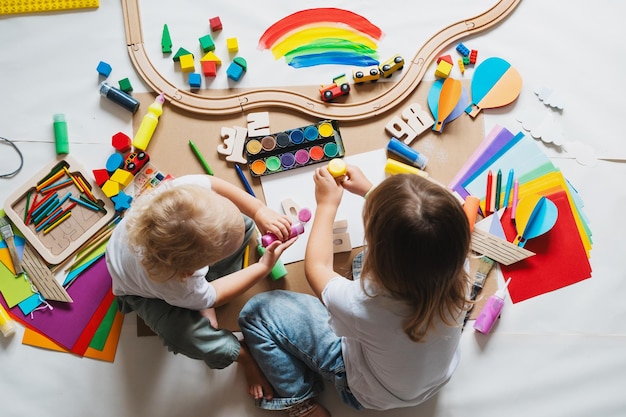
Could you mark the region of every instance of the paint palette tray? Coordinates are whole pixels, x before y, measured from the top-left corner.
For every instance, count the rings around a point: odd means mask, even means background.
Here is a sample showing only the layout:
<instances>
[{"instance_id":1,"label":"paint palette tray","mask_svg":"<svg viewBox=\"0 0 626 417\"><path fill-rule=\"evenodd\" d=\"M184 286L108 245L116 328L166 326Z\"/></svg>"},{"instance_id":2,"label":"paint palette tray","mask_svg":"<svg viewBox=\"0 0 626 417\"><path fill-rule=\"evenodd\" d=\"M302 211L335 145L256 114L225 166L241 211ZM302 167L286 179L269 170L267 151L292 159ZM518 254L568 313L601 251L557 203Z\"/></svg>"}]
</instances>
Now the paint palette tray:
<instances>
[{"instance_id":1,"label":"paint palette tray","mask_svg":"<svg viewBox=\"0 0 626 417\"><path fill-rule=\"evenodd\" d=\"M6 199L4 207L6 214L14 225L44 260L50 264L59 264L70 256L85 242L114 217L115 209L111 200L105 196L97 185L92 184L84 174L82 166L68 155L64 155L62 159L56 159L42 169ZM50 194L56 193L59 201L64 200L58 207L72 214L54 226L55 221L50 223L51 227L38 228L30 219L29 213L33 213L37 203L42 201L48 194L43 188L37 189L39 184L43 184L46 179L62 172L61 178L52 180L53 185L69 180L66 185L59 185ZM92 206L87 206L87 202L91 202ZM75 202L80 199L84 203ZM39 224L44 225L43 219Z\"/></svg>"},{"instance_id":2,"label":"paint palette tray","mask_svg":"<svg viewBox=\"0 0 626 417\"><path fill-rule=\"evenodd\" d=\"M337 121L331 120L324 120L317 123L269 135L247 138L245 145L245 152L248 162L248 166L252 176L259 177L331 160L331 159L344 156L345 152Z\"/></svg>"}]
</instances>

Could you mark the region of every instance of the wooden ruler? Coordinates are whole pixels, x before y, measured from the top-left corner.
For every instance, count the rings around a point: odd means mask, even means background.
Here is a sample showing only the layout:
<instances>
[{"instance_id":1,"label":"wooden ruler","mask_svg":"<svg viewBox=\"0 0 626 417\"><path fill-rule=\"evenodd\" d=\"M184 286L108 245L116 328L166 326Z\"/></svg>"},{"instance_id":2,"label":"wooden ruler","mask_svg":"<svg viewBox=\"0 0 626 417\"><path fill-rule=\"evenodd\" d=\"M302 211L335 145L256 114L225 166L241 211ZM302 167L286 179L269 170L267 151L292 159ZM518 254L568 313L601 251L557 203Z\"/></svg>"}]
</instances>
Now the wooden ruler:
<instances>
[{"instance_id":1,"label":"wooden ruler","mask_svg":"<svg viewBox=\"0 0 626 417\"><path fill-rule=\"evenodd\" d=\"M47 300L53 300L67 302L73 302L72 298L63 287L55 278L48 267L43 260L30 244L26 243L24 249L22 260L22 264L27 276L43 297Z\"/></svg>"},{"instance_id":2,"label":"wooden ruler","mask_svg":"<svg viewBox=\"0 0 626 417\"><path fill-rule=\"evenodd\" d=\"M4 0L0 2L0 15L26 13L32 13L65 10L91 8L99 8L99 0Z\"/></svg>"}]
</instances>

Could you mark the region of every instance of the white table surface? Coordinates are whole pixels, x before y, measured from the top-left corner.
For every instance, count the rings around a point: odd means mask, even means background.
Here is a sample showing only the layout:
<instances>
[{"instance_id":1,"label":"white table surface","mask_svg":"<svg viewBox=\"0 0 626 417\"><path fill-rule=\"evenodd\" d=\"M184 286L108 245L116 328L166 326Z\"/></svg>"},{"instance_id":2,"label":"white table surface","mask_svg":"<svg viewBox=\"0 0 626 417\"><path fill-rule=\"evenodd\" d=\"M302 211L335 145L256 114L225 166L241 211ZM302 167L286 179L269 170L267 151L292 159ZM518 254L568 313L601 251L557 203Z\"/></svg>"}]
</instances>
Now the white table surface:
<instances>
[{"instance_id":1,"label":"white table surface","mask_svg":"<svg viewBox=\"0 0 626 417\"><path fill-rule=\"evenodd\" d=\"M498 123L517 133L522 127L516 119L530 110L551 113L570 149L584 147L586 154L565 153L561 147L544 146L549 155L582 196L593 236L591 259L593 277L566 288L513 305L507 300L500 322L489 337L466 331L462 338L463 357L451 382L433 399L418 407L380 413L371 411L355 412L342 405L331 387L320 399L336 416L568 416L625 416L626 408L626 272L623 262L626 227L622 216L626 201L626 163L593 159L589 155L626 158L626 146L621 111L625 90L620 78L626 64L624 6L617 1L551 1L523 0L510 17L492 29L461 41L479 52L479 57L498 56L505 58L521 73L525 85L517 102L500 110L485 110L485 132ZM102 168L111 152L110 136L119 131L132 132L130 113L99 97L96 67L101 59L114 67L109 82L129 77L136 91L149 91L132 66L126 49L120 1L102 1L97 10L0 16L0 135L16 142L25 157L24 167L15 178L0 180L0 197L5 198L54 157L52 114L65 113L68 120L71 153L89 169ZM0 416L226 416L273 415L256 409L245 393L243 373L236 365L220 371L209 370L202 363L168 353L156 337L136 338L134 315L126 318L114 364L21 345L22 328L11 338L0 337ZM281 0L266 1L261 11L253 0L200 5L190 1L142 1L143 36L161 71L179 82L182 74L173 70L170 61L159 56L162 23L168 23L173 38L193 42L208 30L208 18L221 16L225 35L238 37L242 55L246 55L251 69L237 87L327 83L338 69L297 72L255 48L260 33L279 18L302 8L337 7L353 10L369 18L388 33L379 48L382 57L399 52L411 57L420 45L438 29L490 7L493 1L447 0L443 2L398 1L387 4L371 1L312 1L303 3ZM551 112L532 92L545 84L564 97L563 113ZM15 166L15 154L3 143L0 147L0 172ZM211 87L224 88L227 82L218 78ZM453 45L443 53L455 53Z\"/></svg>"}]
</instances>

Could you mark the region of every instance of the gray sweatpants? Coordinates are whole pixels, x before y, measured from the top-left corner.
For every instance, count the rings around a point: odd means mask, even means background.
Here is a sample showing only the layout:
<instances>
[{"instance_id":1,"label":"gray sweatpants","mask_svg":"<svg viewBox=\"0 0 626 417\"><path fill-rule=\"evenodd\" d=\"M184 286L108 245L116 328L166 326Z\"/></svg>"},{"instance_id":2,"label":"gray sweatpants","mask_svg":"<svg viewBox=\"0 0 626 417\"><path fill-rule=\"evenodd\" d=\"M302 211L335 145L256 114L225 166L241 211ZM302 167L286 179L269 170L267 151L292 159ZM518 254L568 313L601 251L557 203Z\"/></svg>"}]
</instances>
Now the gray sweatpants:
<instances>
[{"instance_id":1,"label":"gray sweatpants","mask_svg":"<svg viewBox=\"0 0 626 417\"><path fill-rule=\"evenodd\" d=\"M135 311L140 318L144 320L147 326L159 336L169 351L182 354L193 359L203 360L210 368L221 369L226 367L236 360L239 354L240 345L234 334L228 330L216 329L197 311L173 306L160 299L152 299L135 296L128 295L116 297L119 309L123 313ZM208 282L241 269L244 251L254 230L254 223L250 218L244 215L246 232L243 245L232 255L209 267L209 271L206 277Z\"/></svg>"}]
</instances>

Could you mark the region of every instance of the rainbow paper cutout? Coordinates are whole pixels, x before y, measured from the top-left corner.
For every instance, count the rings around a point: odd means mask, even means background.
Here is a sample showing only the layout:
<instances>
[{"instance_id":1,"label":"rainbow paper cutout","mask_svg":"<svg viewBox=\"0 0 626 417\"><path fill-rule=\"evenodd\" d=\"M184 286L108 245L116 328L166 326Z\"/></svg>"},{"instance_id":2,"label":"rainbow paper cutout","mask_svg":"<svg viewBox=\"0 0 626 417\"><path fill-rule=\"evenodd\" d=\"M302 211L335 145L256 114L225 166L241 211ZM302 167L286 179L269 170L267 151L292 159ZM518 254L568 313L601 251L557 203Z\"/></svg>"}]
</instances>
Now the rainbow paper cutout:
<instances>
[{"instance_id":1,"label":"rainbow paper cutout","mask_svg":"<svg viewBox=\"0 0 626 417\"><path fill-rule=\"evenodd\" d=\"M350 11L336 8L316 8L303 10L284 17L269 27L259 39L259 46L261 50L270 49L275 59L284 58L287 64L295 68L299 68L330 64L361 66L378 65L377 43L384 35L381 29L376 26L364 17Z\"/></svg>"}]
</instances>

